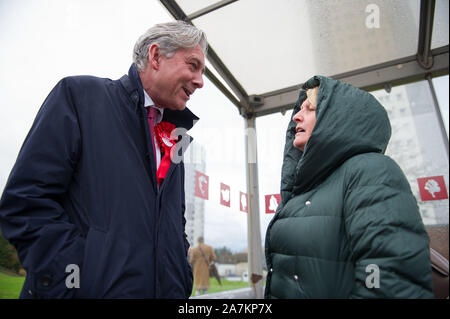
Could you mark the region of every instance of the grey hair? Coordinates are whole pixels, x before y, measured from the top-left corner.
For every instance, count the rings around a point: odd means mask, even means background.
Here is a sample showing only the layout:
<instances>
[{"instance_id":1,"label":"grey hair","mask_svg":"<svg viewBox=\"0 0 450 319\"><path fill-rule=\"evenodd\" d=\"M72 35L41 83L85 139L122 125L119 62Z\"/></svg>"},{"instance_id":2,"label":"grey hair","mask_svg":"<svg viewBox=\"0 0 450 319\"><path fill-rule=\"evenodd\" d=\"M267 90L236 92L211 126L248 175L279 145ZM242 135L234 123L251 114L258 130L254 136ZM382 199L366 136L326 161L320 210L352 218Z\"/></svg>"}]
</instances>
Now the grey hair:
<instances>
[{"instance_id":1,"label":"grey hair","mask_svg":"<svg viewBox=\"0 0 450 319\"><path fill-rule=\"evenodd\" d=\"M134 47L133 54L133 61L138 71L144 71L147 65L150 46L155 43L159 45L160 51L162 54L168 58L172 57L179 48L193 48L200 44L204 54L206 57L207 51L207 43L206 34L201 30L183 21L175 21L166 23L158 24L148 30L142 35L138 39Z\"/></svg>"}]
</instances>

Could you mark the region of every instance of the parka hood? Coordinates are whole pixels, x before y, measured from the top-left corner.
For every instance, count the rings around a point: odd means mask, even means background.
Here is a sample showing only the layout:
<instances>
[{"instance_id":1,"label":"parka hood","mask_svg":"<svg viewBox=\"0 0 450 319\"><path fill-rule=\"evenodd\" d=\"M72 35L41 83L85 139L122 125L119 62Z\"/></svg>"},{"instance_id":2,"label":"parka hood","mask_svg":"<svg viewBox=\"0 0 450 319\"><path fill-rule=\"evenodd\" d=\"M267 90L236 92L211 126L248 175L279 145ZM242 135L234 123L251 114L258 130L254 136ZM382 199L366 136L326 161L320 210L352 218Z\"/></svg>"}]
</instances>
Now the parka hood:
<instances>
[{"instance_id":1,"label":"parka hood","mask_svg":"<svg viewBox=\"0 0 450 319\"><path fill-rule=\"evenodd\" d=\"M358 154L371 152L384 153L391 135L391 126L385 109L371 94L345 83L322 76L314 76L303 85L296 103L287 129L282 172L281 192L283 204L289 199L290 193L303 193L318 185L346 160ZM300 106L307 97L305 91L319 85L316 113L316 122L310 138L303 152L293 146L296 124L292 118L300 110Z\"/></svg>"}]
</instances>

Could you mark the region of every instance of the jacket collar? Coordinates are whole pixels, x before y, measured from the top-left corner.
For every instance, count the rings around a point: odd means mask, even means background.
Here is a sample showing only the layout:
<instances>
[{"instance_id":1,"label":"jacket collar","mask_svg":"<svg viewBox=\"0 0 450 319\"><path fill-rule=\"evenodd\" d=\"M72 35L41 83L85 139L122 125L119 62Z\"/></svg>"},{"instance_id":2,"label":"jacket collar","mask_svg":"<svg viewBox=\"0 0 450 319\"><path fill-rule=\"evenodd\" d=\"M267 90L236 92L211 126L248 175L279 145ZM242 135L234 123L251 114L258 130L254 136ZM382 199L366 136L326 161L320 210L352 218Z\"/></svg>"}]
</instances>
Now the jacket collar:
<instances>
[{"instance_id":1,"label":"jacket collar","mask_svg":"<svg viewBox=\"0 0 450 319\"><path fill-rule=\"evenodd\" d=\"M135 106L137 111L143 111L144 105L144 93L142 84L138 72L133 62L130 68L128 74L121 77L120 80L121 83L133 102ZM162 121L166 121L171 123L178 127L184 128L187 130L191 129L196 122L200 119L187 108L183 109L185 110L180 111L165 109ZM141 114L146 114L142 112Z\"/></svg>"}]
</instances>

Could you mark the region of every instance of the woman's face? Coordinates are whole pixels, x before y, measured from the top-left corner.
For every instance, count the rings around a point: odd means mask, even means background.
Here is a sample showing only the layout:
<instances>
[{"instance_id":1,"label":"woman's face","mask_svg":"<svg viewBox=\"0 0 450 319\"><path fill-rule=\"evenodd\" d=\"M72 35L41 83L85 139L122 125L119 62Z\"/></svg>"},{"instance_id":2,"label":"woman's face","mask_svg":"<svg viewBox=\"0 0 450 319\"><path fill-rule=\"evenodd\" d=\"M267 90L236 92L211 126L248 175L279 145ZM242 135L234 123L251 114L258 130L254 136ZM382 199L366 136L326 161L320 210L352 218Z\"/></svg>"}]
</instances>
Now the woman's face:
<instances>
[{"instance_id":1,"label":"woman's face","mask_svg":"<svg viewBox=\"0 0 450 319\"><path fill-rule=\"evenodd\" d=\"M312 133L316 120L316 113L315 108L307 98L302 104L299 112L294 115L293 119L297 124L295 137L293 143L294 147L298 148L303 151L304 151L305 146L309 139Z\"/></svg>"}]
</instances>

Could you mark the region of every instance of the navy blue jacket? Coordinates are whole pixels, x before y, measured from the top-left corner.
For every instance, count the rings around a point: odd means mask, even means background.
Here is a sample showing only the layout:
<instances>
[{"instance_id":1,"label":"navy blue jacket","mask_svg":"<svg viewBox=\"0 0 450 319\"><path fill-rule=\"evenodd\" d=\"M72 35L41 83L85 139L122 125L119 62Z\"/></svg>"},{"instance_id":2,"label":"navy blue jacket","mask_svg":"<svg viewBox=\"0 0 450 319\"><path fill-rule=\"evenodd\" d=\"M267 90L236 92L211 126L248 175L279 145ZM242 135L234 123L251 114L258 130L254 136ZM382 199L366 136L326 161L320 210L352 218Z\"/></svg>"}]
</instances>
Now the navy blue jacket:
<instances>
[{"instance_id":1,"label":"navy blue jacket","mask_svg":"<svg viewBox=\"0 0 450 319\"><path fill-rule=\"evenodd\" d=\"M0 224L3 235L17 248L20 260L27 274L20 298L188 298L192 290L192 271L187 259L188 243L185 232L184 162L172 163L161 188L157 187L154 160L146 114L142 84L133 64L128 74L117 80L85 76L67 77L60 81L45 100L25 140L5 187L0 203ZM187 109L180 111L165 109L163 119L189 131L198 118ZM66 266L76 264L80 271L80 288L68 288L65 280L76 272ZM190 142L190 137L184 133L180 138Z\"/></svg>"}]
</instances>

